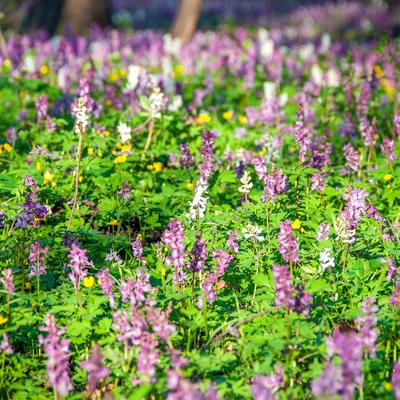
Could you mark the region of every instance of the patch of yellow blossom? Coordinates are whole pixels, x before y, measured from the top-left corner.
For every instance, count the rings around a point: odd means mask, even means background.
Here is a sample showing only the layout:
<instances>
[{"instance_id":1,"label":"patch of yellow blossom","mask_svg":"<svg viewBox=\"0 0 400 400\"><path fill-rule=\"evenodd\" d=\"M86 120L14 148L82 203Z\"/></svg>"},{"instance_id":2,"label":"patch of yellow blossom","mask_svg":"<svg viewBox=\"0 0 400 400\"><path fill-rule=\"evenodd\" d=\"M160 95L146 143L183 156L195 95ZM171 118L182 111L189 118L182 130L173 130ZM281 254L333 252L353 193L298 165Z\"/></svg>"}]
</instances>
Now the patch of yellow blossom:
<instances>
[{"instance_id":1,"label":"patch of yellow blossom","mask_svg":"<svg viewBox=\"0 0 400 400\"><path fill-rule=\"evenodd\" d=\"M205 113L201 113L196 119L196 124L201 125L211 121L211 117L207 114Z\"/></svg>"},{"instance_id":2,"label":"patch of yellow blossom","mask_svg":"<svg viewBox=\"0 0 400 400\"><path fill-rule=\"evenodd\" d=\"M385 174L383 178L385 181L389 181L392 177L392 174Z\"/></svg>"},{"instance_id":3,"label":"patch of yellow blossom","mask_svg":"<svg viewBox=\"0 0 400 400\"><path fill-rule=\"evenodd\" d=\"M184 74L185 70L184 66L183 66L179 64L180 65L177 65L174 69L173 73L172 74L174 78L176 78Z\"/></svg>"},{"instance_id":4,"label":"patch of yellow blossom","mask_svg":"<svg viewBox=\"0 0 400 400\"><path fill-rule=\"evenodd\" d=\"M193 183L189 180L187 183L187 187L190 189L192 189L194 187Z\"/></svg>"},{"instance_id":5,"label":"patch of yellow blossom","mask_svg":"<svg viewBox=\"0 0 400 400\"><path fill-rule=\"evenodd\" d=\"M6 317L4 317L0 315L0 325L5 324L8 320L8 318Z\"/></svg>"},{"instance_id":6,"label":"patch of yellow blossom","mask_svg":"<svg viewBox=\"0 0 400 400\"><path fill-rule=\"evenodd\" d=\"M93 148L89 148L88 147L87 152L89 156L93 156L94 155L94 151Z\"/></svg>"},{"instance_id":7,"label":"patch of yellow blossom","mask_svg":"<svg viewBox=\"0 0 400 400\"><path fill-rule=\"evenodd\" d=\"M231 111L227 111L222 114L223 118L227 121L230 121L231 120L233 116L233 112Z\"/></svg>"},{"instance_id":8,"label":"patch of yellow blossom","mask_svg":"<svg viewBox=\"0 0 400 400\"><path fill-rule=\"evenodd\" d=\"M126 162L127 158L127 157L126 153L123 154L118 156L114 159L114 163L117 164Z\"/></svg>"},{"instance_id":9,"label":"patch of yellow blossom","mask_svg":"<svg viewBox=\"0 0 400 400\"><path fill-rule=\"evenodd\" d=\"M36 162L35 166L36 164L36 169L39 171L41 171L42 167L42 163L38 162Z\"/></svg>"},{"instance_id":10,"label":"patch of yellow blossom","mask_svg":"<svg viewBox=\"0 0 400 400\"><path fill-rule=\"evenodd\" d=\"M239 122L242 124L246 124L247 120L247 117L246 116L242 116L242 115L238 117Z\"/></svg>"},{"instance_id":11,"label":"patch of yellow blossom","mask_svg":"<svg viewBox=\"0 0 400 400\"><path fill-rule=\"evenodd\" d=\"M46 184L52 181L53 181L54 177L54 174L50 173L52 172L46 171L44 175L44 184Z\"/></svg>"},{"instance_id":12,"label":"patch of yellow blossom","mask_svg":"<svg viewBox=\"0 0 400 400\"><path fill-rule=\"evenodd\" d=\"M114 219L115 220L110 221L107 225L113 226L118 225L118 220Z\"/></svg>"},{"instance_id":13,"label":"patch of yellow blossom","mask_svg":"<svg viewBox=\"0 0 400 400\"><path fill-rule=\"evenodd\" d=\"M147 165L147 169L150 170L155 170L156 174L157 173L161 172L163 168L163 164L160 162L154 162L153 164Z\"/></svg>"},{"instance_id":14,"label":"patch of yellow blossom","mask_svg":"<svg viewBox=\"0 0 400 400\"><path fill-rule=\"evenodd\" d=\"M295 229L300 229L301 227L301 221L298 219L296 219L292 224L292 228Z\"/></svg>"},{"instance_id":15,"label":"patch of yellow blossom","mask_svg":"<svg viewBox=\"0 0 400 400\"><path fill-rule=\"evenodd\" d=\"M41 76L42 75L47 75L49 72L49 67L46 65L42 65L40 69Z\"/></svg>"},{"instance_id":16,"label":"patch of yellow blossom","mask_svg":"<svg viewBox=\"0 0 400 400\"><path fill-rule=\"evenodd\" d=\"M90 277L86 277L83 279L83 283L86 288L92 288L94 286L95 280L93 276L88 276Z\"/></svg>"},{"instance_id":17,"label":"patch of yellow blossom","mask_svg":"<svg viewBox=\"0 0 400 400\"><path fill-rule=\"evenodd\" d=\"M0 145L0 154L4 153L3 152L3 150L8 151L6 152L11 152L12 150L12 146L10 144L6 143L4 145Z\"/></svg>"}]
</instances>

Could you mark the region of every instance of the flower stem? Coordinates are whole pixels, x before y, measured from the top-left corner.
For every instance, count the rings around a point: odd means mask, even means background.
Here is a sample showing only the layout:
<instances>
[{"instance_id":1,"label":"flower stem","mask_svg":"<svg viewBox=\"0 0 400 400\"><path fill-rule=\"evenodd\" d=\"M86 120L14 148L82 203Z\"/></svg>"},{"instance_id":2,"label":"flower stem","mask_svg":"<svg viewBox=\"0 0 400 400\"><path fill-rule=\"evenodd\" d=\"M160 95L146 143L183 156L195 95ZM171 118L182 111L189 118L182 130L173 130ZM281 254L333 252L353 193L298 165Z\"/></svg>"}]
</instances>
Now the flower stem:
<instances>
[{"instance_id":1,"label":"flower stem","mask_svg":"<svg viewBox=\"0 0 400 400\"><path fill-rule=\"evenodd\" d=\"M153 133L155 121L154 117L153 119L152 117L151 122L149 127L149 131L147 139L144 150L143 154L143 158L144 157L148 149L149 148Z\"/></svg>"}]
</instances>

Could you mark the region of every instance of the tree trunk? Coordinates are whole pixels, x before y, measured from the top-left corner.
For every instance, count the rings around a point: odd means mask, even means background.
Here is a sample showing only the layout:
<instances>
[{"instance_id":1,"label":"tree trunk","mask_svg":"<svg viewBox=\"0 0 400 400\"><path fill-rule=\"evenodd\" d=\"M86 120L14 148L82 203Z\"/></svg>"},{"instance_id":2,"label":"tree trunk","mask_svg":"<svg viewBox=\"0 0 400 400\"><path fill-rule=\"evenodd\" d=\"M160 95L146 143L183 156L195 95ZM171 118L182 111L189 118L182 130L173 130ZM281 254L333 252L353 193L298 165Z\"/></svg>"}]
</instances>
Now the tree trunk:
<instances>
[{"instance_id":1,"label":"tree trunk","mask_svg":"<svg viewBox=\"0 0 400 400\"><path fill-rule=\"evenodd\" d=\"M63 11L61 16L60 27L62 29L66 22L71 24L71 32L74 34L84 34L88 33L92 24L96 23L102 27L109 25L111 25L110 4L110 0L65 0Z\"/></svg>"},{"instance_id":2,"label":"tree trunk","mask_svg":"<svg viewBox=\"0 0 400 400\"><path fill-rule=\"evenodd\" d=\"M176 14L172 29L172 36L178 38L182 39L184 41L190 40L193 36L197 26L198 21L200 14L202 4L202 0L180 0L179 8Z\"/></svg>"}]
</instances>

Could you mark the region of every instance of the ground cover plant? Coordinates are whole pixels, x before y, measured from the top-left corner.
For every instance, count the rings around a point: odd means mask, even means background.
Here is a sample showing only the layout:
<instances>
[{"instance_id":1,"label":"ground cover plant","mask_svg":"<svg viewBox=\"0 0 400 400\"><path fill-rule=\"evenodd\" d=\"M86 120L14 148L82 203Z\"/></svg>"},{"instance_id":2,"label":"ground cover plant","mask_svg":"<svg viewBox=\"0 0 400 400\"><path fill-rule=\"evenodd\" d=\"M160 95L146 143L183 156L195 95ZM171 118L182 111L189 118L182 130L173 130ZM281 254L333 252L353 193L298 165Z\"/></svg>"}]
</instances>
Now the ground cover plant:
<instances>
[{"instance_id":1,"label":"ground cover plant","mask_svg":"<svg viewBox=\"0 0 400 400\"><path fill-rule=\"evenodd\" d=\"M191 43L183 44L153 30L126 35L116 31L93 31L91 36L48 39L40 35L9 35L0 48L0 199L0 365L1 399L95 398L158 399L400 398L400 366L398 362L400 289L399 262L400 175L399 168L400 113L398 107L400 44L390 38L353 47L348 43L332 42L328 34L313 42L286 43L279 30L251 32L239 27L228 33L198 33Z\"/></svg>"}]
</instances>

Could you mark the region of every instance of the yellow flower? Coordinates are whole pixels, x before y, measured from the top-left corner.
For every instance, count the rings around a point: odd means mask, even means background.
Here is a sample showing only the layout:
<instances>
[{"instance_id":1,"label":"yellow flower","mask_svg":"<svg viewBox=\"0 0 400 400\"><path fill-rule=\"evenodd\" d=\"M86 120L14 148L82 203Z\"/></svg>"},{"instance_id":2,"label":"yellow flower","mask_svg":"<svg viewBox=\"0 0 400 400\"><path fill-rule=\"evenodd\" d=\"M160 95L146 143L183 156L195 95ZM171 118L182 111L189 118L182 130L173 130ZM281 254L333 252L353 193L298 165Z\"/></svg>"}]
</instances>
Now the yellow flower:
<instances>
[{"instance_id":1,"label":"yellow flower","mask_svg":"<svg viewBox=\"0 0 400 400\"><path fill-rule=\"evenodd\" d=\"M224 112L222 116L223 116L223 117L226 121L230 121L231 120L233 116L233 112L229 111L225 111L227 112Z\"/></svg>"},{"instance_id":2,"label":"yellow flower","mask_svg":"<svg viewBox=\"0 0 400 400\"><path fill-rule=\"evenodd\" d=\"M385 382L384 384L384 388L388 391L392 391L393 390L393 386L391 382Z\"/></svg>"},{"instance_id":3,"label":"yellow flower","mask_svg":"<svg viewBox=\"0 0 400 400\"><path fill-rule=\"evenodd\" d=\"M161 275L163 279L166 275L166 271L165 267L162 267L161 270Z\"/></svg>"},{"instance_id":4,"label":"yellow flower","mask_svg":"<svg viewBox=\"0 0 400 400\"><path fill-rule=\"evenodd\" d=\"M247 117L245 116L239 116L238 119L241 124L246 124L247 120Z\"/></svg>"},{"instance_id":5,"label":"yellow flower","mask_svg":"<svg viewBox=\"0 0 400 400\"><path fill-rule=\"evenodd\" d=\"M301 225L301 221L298 219L296 219L292 224L292 228L295 229L300 229Z\"/></svg>"},{"instance_id":6,"label":"yellow flower","mask_svg":"<svg viewBox=\"0 0 400 400\"><path fill-rule=\"evenodd\" d=\"M3 62L3 66L6 68L7 68L11 67L12 63L11 65L11 60L7 59L6 58Z\"/></svg>"},{"instance_id":7,"label":"yellow flower","mask_svg":"<svg viewBox=\"0 0 400 400\"><path fill-rule=\"evenodd\" d=\"M264 151L261 150L261 152L260 150L258 154L261 156L265 155L264 154Z\"/></svg>"},{"instance_id":8,"label":"yellow flower","mask_svg":"<svg viewBox=\"0 0 400 400\"><path fill-rule=\"evenodd\" d=\"M55 187L57 184L54 180L52 183L52 187Z\"/></svg>"},{"instance_id":9,"label":"yellow flower","mask_svg":"<svg viewBox=\"0 0 400 400\"><path fill-rule=\"evenodd\" d=\"M107 224L113 226L114 226L118 224L118 220L115 219L111 221Z\"/></svg>"},{"instance_id":10,"label":"yellow flower","mask_svg":"<svg viewBox=\"0 0 400 400\"><path fill-rule=\"evenodd\" d=\"M103 133L103 134L105 137L109 137L110 136L110 132L107 130L106 129Z\"/></svg>"},{"instance_id":11,"label":"yellow flower","mask_svg":"<svg viewBox=\"0 0 400 400\"><path fill-rule=\"evenodd\" d=\"M98 279L98 285L100 286L102 283L101 279Z\"/></svg>"},{"instance_id":12,"label":"yellow flower","mask_svg":"<svg viewBox=\"0 0 400 400\"><path fill-rule=\"evenodd\" d=\"M125 77L127 74L127 73L126 69L122 68L119 70L119 74L121 77Z\"/></svg>"},{"instance_id":13,"label":"yellow flower","mask_svg":"<svg viewBox=\"0 0 400 400\"><path fill-rule=\"evenodd\" d=\"M44 175L44 183L47 184L47 183L52 181L54 178L54 174L53 174L48 171L46 171L46 173Z\"/></svg>"},{"instance_id":14,"label":"yellow flower","mask_svg":"<svg viewBox=\"0 0 400 400\"><path fill-rule=\"evenodd\" d=\"M200 113L195 122L199 125L209 122L211 119L211 118L208 114L204 113Z\"/></svg>"},{"instance_id":15,"label":"yellow flower","mask_svg":"<svg viewBox=\"0 0 400 400\"><path fill-rule=\"evenodd\" d=\"M103 154L102 150L99 149L97 152L97 156L100 158L102 158Z\"/></svg>"},{"instance_id":16,"label":"yellow flower","mask_svg":"<svg viewBox=\"0 0 400 400\"><path fill-rule=\"evenodd\" d=\"M361 154L364 152L364 148L363 147L359 147L358 149L358 153Z\"/></svg>"},{"instance_id":17,"label":"yellow flower","mask_svg":"<svg viewBox=\"0 0 400 400\"><path fill-rule=\"evenodd\" d=\"M163 168L163 164L160 162L155 162L153 165L154 170L158 173L159 172L161 172Z\"/></svg>"},{"instance_id":18,"label":"yellow flower","mask_svg":"<svg viewBox=\"0 0 400 400\"><path fill-rule=\"evenodd\" d=\"M385 174L383 178L385 181L389 181L392 177L392 174L387 174L386 175Z\"/></svg>"},{"instance_id":19,"label":"yellow flower","mask_svg":"<svg viewBox=\"0 0 400 400\"><path fill-rule=\"evenodd\" d=\"M111 106L112 105L112 101L110 100L106 100L105 102L106 106Z\"/></svg>"},{"instance_id":20,"label":"yellow flower","mask_svg":"<svg viewBox=\"0 0 400 400\"><path fill-rule=\"evenodd\" d=\"M190 189L194 187L193 183L189 180L187 183L187 187Z\"/></svg>"},{"instance_id":21,"label":"yellow flower","mask_svg":"<svg viewBox=\"0 0 400 400\"><path fill-rule=\"evenodd\" d=\"M113 69L113 71L110 76L110 80L113 82L117 81L119 79L119 75L115 69Z\"/></svg>"},{"instance_id":22,"label":"yellow flower","mask_svg":"<svg viewBox=\"0 0 400 400\"><path fill-rule=\"evenodd\" d=\"M122 144L118 142L116 145L117 150L118 149L121 149L122 145Z\"/></svg>"},{"instance_id":23,"label":"yellow flower","mask_svg":"<svg viewBox=\"0 0 400 400\"><path fill-rule=\"evenodd\" d=\"M40 162L36 162L36 168L39 172L42 168L42 164Z\"/></svg>"},{"instance_id":24,"label":"yellow flower","mask_svg":"<svg viewBox=\"0 0 400 400\"><path fill-rule=\"evenodd\" d=\"M43 75L47 75L49 71L49 67L47 65L43 65L42 67L41 65L40 72Z\"/></svg>"},{"instance_id":25,"label":"yellow flower","mask_svg":"<svg viewBox=\"0 0 400 400\"><path fill-rule=\"evenodd\" d=\"M177 65L174 69L173 73L173 77L176 78L180 76L185 72L185 68L181 65Z\"/></svg>"},{"instance_id":26,"label":"yellow flower","mask_svg":"<svg viewBox=\"0 0 400 400\"><path fill-rule=\"evenodd\" d=\"M33 302L32 304L32 308L33 306L34 308L38 306L38 303L37 302Z\"/></svg>"},{"instance_id":27,"label":"yellow flower","mask_svg":"<svg viewBox=\"0 0 400 400\"><path fill-rule=\"evenodd\" d=\"M6 317L4 317L0 315L0 325L5 324L8 320L8 318Z\"/></svg>"},{"instance_id":28,"label":"yellow flower","mask_svg":"<svg viewBox=\"0 0 400 400\"><path fill-rule=\"evenodd\" d=\"M0 154L4 153L3 152L3 147L4 146L0 145Z\"/></svg>"},{"instance_id":29,"label":"yellow flower","mask_svg":"<svg viewBox=\"0 0 400 400\"><path fill-rule=\"evenodd\" d=\"M94 286L95 280L93 276L88 276L90 277L85 277L83 281L84 286L87 288L92 288Z\"/></svg>"},{"instance_id":30,"label":"yellow flower","mask_svg":"<svg viewBox=\"0 0 400 400\"><path fill-rule=\"evenodd\" d=\"M78 178L79 182L82 182L83 180L83 176L79 176Z\"/></svg>"},{"instance_id":31,"label":"yellow flower","mask_svg":"<svg viewBox=\"0 0 400 400\"><path fill-rule=\"evenodd\" d=\"M93 156L94 154L94 152L93 148L88 148L87 151L89 156Z\"/></svg>"},{"instance_id":32,"label":"yellow flower","mask_svg":"<svg viewBox=\"0 0 400 400\"><path fill-rule=\"evenodd\" d=\"M124 152L124 154L119 156L115 158L114 163L117 164L126 162L127 158L127 156Z\"/></svg>"},{"instance_id":33,"label":"yellow flower","mask_svg":"<svg viewBox=\"0 0 400 400\"><path fill-rule=\"evenodd\" d=\"M378 78L382 78L384 75L384 73L382 69L379 65L375 65L374 68L374 70Z\"/></svg>"},{"instance_id":34,"label":"yellow flower","mask_svg":"<svg viewBox=\"0 0 400 400\"><path fill-rule=\"evenodd\" d=\"M120 149L122 152L126 152L131 150L132 146L129 144L125 145L120 146Z\"/></svg>"},{"instance_id":35,"label":"yellow flower","mask_svg":"<svg viewBox=\"0 0 400 400\"><path fill-rule=\"evenodd\" d=\"M9 143L5 143L3 146L5 151L6 150L7 152L11 152L12 151L12 147Z\"/></svg>"},{"instance_id":36,"label":"yellow flower","mask_svg":"<svg viewBox=\"0 0 400 400\"><path fill-rule=\"evenodd\" d=\"M25 288L29 290L31 289L31 283L30 282L26 282L25 284Z\"/></svg>"},{"instance_id":37,"label":"yellow flower","mask_svg":"<svg viewBox=\"0 0 400 400\"><path fill-rule=\"evenodd\" d=\"M289 146L289 151L292 153L296 152L295 151L295 147L291 146L290 148Z\"/></svg>"}]
</instances>

